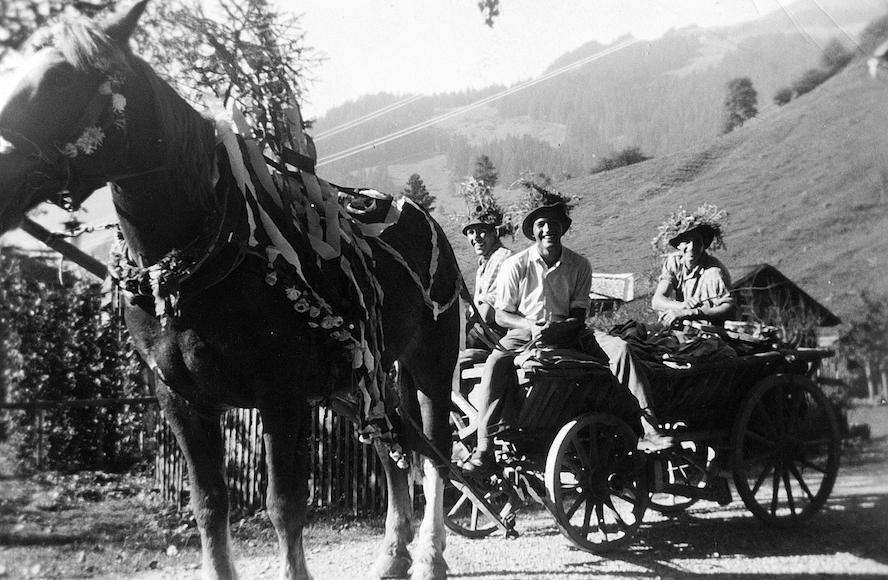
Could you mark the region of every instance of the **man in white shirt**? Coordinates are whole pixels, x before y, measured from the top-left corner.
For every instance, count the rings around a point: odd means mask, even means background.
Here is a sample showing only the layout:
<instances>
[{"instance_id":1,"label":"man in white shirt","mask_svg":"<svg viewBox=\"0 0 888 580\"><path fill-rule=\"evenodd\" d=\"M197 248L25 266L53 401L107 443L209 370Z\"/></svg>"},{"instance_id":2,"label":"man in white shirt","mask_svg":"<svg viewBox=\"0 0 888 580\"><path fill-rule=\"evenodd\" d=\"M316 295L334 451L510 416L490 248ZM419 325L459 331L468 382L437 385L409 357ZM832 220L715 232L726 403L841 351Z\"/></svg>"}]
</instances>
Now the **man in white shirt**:
<instances>
[{"instance_id":1,"label":"man in white shirt","mask_svg":"<svg viewBox=\"0 0 888 580\"><path fill-rule=\"evenodd\" d=\"M592 269L587 259L562 245L561 238L572 223L562 198L544 198L544 204L528 213L522 223L522 233L535 244L509 258L503 264L496 284L495 317L497 323L509 330L500 342L507 351L495 350L486 361L481 381L474 394L478 403L479 419L477 448L463 466L464 473L471 477L484 477L489 474L494 463L491 429L492 418L498 414L498 408L507 389L515 383L514 359L518 350L537 339L541 344L560 345L574 343L581 334L585 335L582 341L589 354L600 354L603 359L608 359L611 370L618 380L635 395L643 412L647 409L646 380L631 355L625 341L602 332L594 332L595 340L591 340L585 322L590 303ZM662 449L671 445L671 439L659 433L652 421L642 421L648 450Z\"/></svg>"}]
</instances>

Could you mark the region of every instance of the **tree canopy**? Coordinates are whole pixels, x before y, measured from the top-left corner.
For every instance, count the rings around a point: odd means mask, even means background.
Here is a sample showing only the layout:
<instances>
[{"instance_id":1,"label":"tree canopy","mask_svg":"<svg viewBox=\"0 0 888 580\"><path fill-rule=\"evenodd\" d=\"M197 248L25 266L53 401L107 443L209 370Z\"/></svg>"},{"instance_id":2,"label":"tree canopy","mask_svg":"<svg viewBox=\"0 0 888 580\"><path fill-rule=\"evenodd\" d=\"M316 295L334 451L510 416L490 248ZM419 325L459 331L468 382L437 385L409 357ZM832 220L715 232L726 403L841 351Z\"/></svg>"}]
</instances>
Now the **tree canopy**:
<instances>
[{"instance_id":1,"label":"tree canopy","mask_svg":"<svg viewBox=\"0 0 888 580\"><path fill-rule=\"evenodd\" d=\"M750 78L746 77L732 79L727 85L727 94L724 104L724 112L725 118L723 128L723 133L728 133L741 126L747 121L758 114L757 104L757 93Z\"/></svg>"}]
</instances>

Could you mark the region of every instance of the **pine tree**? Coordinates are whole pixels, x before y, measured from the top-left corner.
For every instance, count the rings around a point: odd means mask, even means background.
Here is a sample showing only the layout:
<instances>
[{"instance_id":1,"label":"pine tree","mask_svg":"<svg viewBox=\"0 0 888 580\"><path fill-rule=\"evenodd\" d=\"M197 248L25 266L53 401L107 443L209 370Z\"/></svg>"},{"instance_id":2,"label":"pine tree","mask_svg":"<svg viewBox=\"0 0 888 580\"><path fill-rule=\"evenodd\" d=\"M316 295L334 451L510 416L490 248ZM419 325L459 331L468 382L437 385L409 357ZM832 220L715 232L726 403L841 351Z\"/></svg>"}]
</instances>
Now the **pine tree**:
<instances>
[{"instance_id":1,"label":"pine tree","mask_svg":"<svg viewBox=\"0 0 888 580\"><path fill-rule=\"evenodd\" d=\"M472 177L479 181L481 181L489 187L492 188L496 185L499 175L497 170L493 163L487 155L481 155L476 159Z\"/></svg>"},{"instance_id":2,"label":"pine tree","mask_svg":"<svg viewBox=\"0 0 888 580\"><path fill-rule=\"evenodd\" d=\"M402 192L402 194L430 212L434 209L434 203L437 198L429 193L419 174L414 173L409 178L406 186Z\"/></svg>"}]
</instances>

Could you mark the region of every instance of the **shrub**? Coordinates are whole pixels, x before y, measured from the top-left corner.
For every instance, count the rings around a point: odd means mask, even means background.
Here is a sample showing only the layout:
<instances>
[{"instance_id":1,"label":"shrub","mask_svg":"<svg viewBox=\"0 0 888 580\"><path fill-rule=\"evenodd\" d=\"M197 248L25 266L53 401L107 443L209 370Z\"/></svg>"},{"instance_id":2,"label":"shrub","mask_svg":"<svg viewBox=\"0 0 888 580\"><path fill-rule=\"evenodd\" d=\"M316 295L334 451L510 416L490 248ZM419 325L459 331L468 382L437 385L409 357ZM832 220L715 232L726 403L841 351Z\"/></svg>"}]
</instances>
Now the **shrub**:
<instances>
[{"instance_id":1,"label":"shrub","mask_svg":"<svg viewBox=\"0 0 888 580\"><path fill-rule=\"evenodd\" d=\"M773 99L775 104L779 106L783 106L791 101L793 97L793 90L788 87L784 87L776 92Z\"/></svg>"},{"instance_id":2,"label":"shrub","mask_svg":"<svg viewBox=\"0 0 888 580\"><path fill-rule=\"evenodd\" d=\"M0 256L0 367L8 401L16 403L123 397L144 394L144 384L140 379L141 365L119 316L113 316L103 324L101 286L80 280L69 280L65 285L31 279L22 275L20 259ZM67 470L90 469L121 471L142 460L140 445L144 413L142 409L58 406L42 410L31 409L6 413L5 422L16 435L12 442L23 467L34 467L34 450L41 444L46 468ZM42 433L36 420L42 412Z\"/></svg>"},{"instance_id":3,"label":"shrub","mask_svg":"<svg viewBox=\"0 0 888 580\"><path fill-rule=\"evenodd\" d=\"M803 95L809 92L827 80L832 75L829 71L814 68L807 71L797 80L796 80L792 87L797 97Z\"/></svg>"},{"instance_id":4,"label":"shrub","mask_svg":"<svg viewBox=\"0 0 888 580\"><path fill-rule=\"evenodd\" d=\"M592 174L607 171L621 167L630 165L651 159L651 157L643 154L638 146L629 146L620 151L602 159L598 163L591 171Z\"/></svg>"}]
</instances>

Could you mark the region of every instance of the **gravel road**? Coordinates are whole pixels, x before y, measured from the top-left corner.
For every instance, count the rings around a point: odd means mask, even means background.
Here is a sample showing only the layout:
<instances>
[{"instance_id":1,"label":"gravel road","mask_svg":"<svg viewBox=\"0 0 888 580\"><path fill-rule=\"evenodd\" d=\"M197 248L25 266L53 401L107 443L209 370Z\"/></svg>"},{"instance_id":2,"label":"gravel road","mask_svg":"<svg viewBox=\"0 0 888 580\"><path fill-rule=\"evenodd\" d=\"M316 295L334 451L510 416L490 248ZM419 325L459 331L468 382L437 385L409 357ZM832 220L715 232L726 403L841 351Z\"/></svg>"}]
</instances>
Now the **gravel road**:
<instances>
[{"instance_id":1,"label":"gravel road","mask_svg":"<svg viewBox=\"0 0 888 580\"><path fill-rule=\"evenodd\" d=\"M449 534L446 555L450 568L450 577L477 580L511 579L560 580L587 578L664 578L835 577L888 577L888 440L883 439L862 455L843 465L827 508L800 528L787 530L768 528L752 517L735 495L735 501L725 507L702 501L680 517L668 519L650 511L634 544L622 552L601 557L573 549L544 511L521 514L518 519L519 539L507 539L498 534L483 540L470 540ZM364 578L370 567L379 534L324 534L322 540L313 539L309 529L306 542L309 564L316 580ZM181 566L164 562L164 569L129 577L145 580L197 578L196 553L183 554ZM240 558L238 565L243 579L273 577L275 570L271 547L259 556Z\"/></svg>"}]
</instances>

